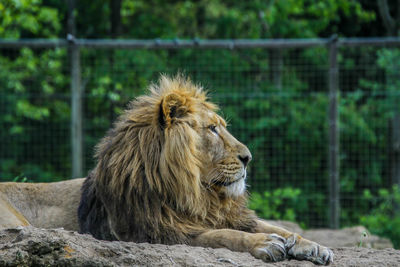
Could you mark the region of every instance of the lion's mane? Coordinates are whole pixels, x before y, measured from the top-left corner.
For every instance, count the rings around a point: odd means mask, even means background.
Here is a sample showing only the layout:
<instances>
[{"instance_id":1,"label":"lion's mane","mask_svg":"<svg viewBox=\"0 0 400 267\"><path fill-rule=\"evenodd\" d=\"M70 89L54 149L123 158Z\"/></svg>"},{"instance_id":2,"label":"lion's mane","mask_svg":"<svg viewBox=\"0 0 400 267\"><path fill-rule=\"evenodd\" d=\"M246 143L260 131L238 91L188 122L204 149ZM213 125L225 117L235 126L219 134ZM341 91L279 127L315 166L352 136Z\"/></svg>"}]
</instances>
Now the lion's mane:
<instances>
[{"instance_id":1,"label":"lion's mane","mask_svg":"<svg viewBox=\"0 0 400 267\"><path fill-rule=\"evenodd\" d=\"M135 99L98 145L96 152L97 164L84 182L78 214L81 232L90 234L100 239L172 244L181 243L190 243L191 239L206 229L230 228L249 231L253 228L255 215L246 208L246 195L235 198L223 198L203 184L200 176L202 166L199 135L190 125L202 122L197 115L199 106L214 111L218 108L207 100L206 93L198 86L180 76L171 79L163 76L158 83L150 86L148 94Z\"/></svg>"}]
</instances>

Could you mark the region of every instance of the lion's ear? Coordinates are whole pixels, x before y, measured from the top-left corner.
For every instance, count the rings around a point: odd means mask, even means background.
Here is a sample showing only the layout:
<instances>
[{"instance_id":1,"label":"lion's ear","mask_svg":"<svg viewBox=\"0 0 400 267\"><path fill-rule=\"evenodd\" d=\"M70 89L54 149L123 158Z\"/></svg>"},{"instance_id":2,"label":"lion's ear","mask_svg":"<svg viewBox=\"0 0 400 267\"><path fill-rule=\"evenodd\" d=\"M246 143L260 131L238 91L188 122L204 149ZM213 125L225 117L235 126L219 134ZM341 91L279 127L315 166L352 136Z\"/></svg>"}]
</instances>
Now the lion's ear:
<instances>
[{"instance_id":1,"label":"lion's ear","mask_svg":"<svg viewBox=\"0 0 400 267\"><path fill-rule=\"evenodd\" d=\"M163 98L160 105L160 122L162 127L168 127L173 124L176 119L183 118L186 114L190 112L190 100L188 97L174 93L170 93Z\"/></svg>"}]
</instances>

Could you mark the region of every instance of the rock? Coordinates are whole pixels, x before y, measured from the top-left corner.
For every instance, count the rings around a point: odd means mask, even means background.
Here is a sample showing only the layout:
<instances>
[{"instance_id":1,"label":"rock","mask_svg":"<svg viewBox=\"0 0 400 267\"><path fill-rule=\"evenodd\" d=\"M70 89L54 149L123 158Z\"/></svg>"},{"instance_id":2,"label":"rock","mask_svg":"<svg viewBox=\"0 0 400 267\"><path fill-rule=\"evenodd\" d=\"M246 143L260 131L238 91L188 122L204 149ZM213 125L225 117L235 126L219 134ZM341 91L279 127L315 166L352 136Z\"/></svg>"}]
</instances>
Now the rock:
<instances>
[{"instance_id":1,"label":"rock","mask_svg":"<svg viewBox=\"0 0 400 267\"><path fill-rule=\"evenodd\" d=\"M232 252L226 249L216 249L178 245L171 246L156 244L125 242L113 242L97 240L88 235L81 235L77 233L60 229L40 229L32 227L27 227L20 229L8 229L0 231L0 266L315 266L311 263L306 261L288 260L277 263L265 263L256 259L247 253ZM334 248L335 258L332 266L397 266L400 261L400 251L392 249L375 250L375 249L352 247L354 248Z\"/></svg>"},{"instance_id":2,"label":"rock","mask_svg":"<svg viewBox=\"0 0 400 267\"><path fill-rule=\"evenodd\" d=\"M304 232L302 228L296 223L290 221L278 220L264 220L267 222L273 225L281 227L295 233L301 234Z\"/></svg>"},{"instance_id":3,"label":"rock","mask_svg":"<svg viewBox=\"0 0 400 267\"><path fill-rule=\"evenodd\" d=\"M345 228L338 230L324 229L312 230L304 231L303 236L308 239L313 240L323 245L335 248L342 247L363 247L379 249L389 248L393 248L393 245L389 239L379 237L375 235L370 234L366 228L362 226L356 226L354 227Z\"/></svg>"},{"instance_id":4,"label":"rock","mask_svg":"<svg viewBox=\"0 0 400 267\"><path fill-rule=\"evenodd\" d=\"M389 239L384 238L374 235L370 234L366 228L362 226L358 226L345 228L338 230L328 229L324 229L304 230L297 224L292 222L286 221L267 221L267 222L277 226L279 226L291 231L298 233L304 237L331 248L350 247L362 247L380 249L389 248L393 248L393 245Z\"/></svg>"}]
</instances>

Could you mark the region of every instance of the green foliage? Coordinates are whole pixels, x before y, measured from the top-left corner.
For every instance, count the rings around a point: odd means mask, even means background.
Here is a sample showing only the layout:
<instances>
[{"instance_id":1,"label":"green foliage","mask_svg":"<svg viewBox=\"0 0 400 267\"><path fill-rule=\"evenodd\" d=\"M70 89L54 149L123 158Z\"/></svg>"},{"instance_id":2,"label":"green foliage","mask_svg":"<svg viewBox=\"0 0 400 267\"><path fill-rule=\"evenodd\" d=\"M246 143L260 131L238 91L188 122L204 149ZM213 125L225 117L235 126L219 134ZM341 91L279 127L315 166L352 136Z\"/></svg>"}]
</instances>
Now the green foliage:
<instances>
[{"instance_id":1,"label":"green foliage","mask_svg":"<svg viewBox=\"0 0 400 267\"><path fill-rule=\"evenodd\" d=\"M253 192L250 197L249 208L255 210L258 216L262 218L269 219L280 219L284 220L295 221L299 223L303 222L297 218L297 214L304 212L307 208L307 203L305 199L302 195L301 190L297 188L295 189L287 187L288 188L278 188L274 190L270 191L264 191L262 194L257 192Z\"/></svg>"},{"instance_id":2,"label":"green foliage","mask_svg":"<svg viewBox=\"0 0 400 267\"><path fill-rule=\"evenodd\" d=\"M368 201L371 208L368 213L360 217L360 223L366 226L370 232L377 235L386 237L391 239L393 243L395 248L400 249L400 190L398 186L394 186L391 190L384 189L380 189L376 195L372 194L367 188L364 192L365 201Z\"/></svg>"},{"instance_id":3,"label":"green foliage","mask_svg":"<svg viewBox=\"0 0 400 267\"><path fill-rule=\"evenodd\" d=\"M62 16L57 9L43 5L43 0L5 0L0 2L0 38L4 38L17 39L23 37L34 37L47 38L56 37L61 28L61 24Z\"/></svg>"},{"instance_id":4,"label":"green foliage","mask_svg":"<svg viewBox=\"0 0 400 267\"><path fill-rule=\"evenodd\" d=\"M306 227L326 226L327 218L328 175L327 170L327 75L328 54L325 47L283 50L278 54L276 50L259 49L233 50L228 49L214 50L185 49L177 50L105 50L81 49L82 85L85 92L84 107L85 169L89 170L93 166L92 153L95 145L130 99L142 93L149 82L155 80L160 72L173 73L184 71L211 90L212 99L220 104L224 117L229 118L231 132L250 148L254 159L249 167L249 181L252 194L250 206L266 219L285 219L300 222ZM391 158L387 152L390 141L388 123L393 118L399 103L399 89L400 49L348 48L340 50L340 116L341 166L342 226L364 223L374 232L388 236L399 246L399 223L390 207L380 205L386 201L373 202L369 195L395 202L397 191L383 193L378 188L387 188ZM121 38L198 38L217 39L250 38L292 38L325 37L337 32L340 36L369 36L375 32L382 32L382 24L368 1L328 0L237 1L206 0L196 1L124 0L121 9ZM70 102L69 65L66 49L55 48L51 50L20 48L0 50L0 143L0 179L38 182L59 180L70 176ZM0 2L0 38L66 38L66 1L46 0L6 0ZM83 38L110 38L111 24L110 0L89 1L77 1L77 36ZM282 62L280 86L275 81L279 56ZM364 192L365 187L371 187L369 193ZM365 215L372 209L374 215Z\"/></svg>"},{"instance_id":5,"label":"green foliage","mask_svg":"<svg viewBox=\"0 0 400 267\"><path fill-rule=\"evenodd\" d=\"M354 32L359 29L365 24L373 24L376 19L375 11L365 8L359 1L343 0L338 1L298 0L264 1L206 0L164 1L156 0L124 0L121 6L121 26L122 30L121 37L142 39L155 38L191 38L195 37L215 39L232 38L302 38L323 36L350 31ZM82 1L77 1L77 20L78 36L88 38L110 38L110 1L99 0L89 3ZM56 6L61 13L66 9L59 2L47 0L45 6Z\"/></svg>"},{"instance_id":6,"label":"green foliage","mask_svg":"<svg viewBox=\"0 0 400 267\"><path fill-rule=\"evenodd\" d=\"M223 1L217 0L195 1L175 1L158 9L157 6L162 6L162 1L156 0L148 1L124 1L122 9L123 25L139 25L143 27L132 27L125 33L131 36L138 36L142 38L155 38L159 37L170 38L178 37L183 38L191 37L210 38L279 38L314 37L324 31L332 24L340 21L342 17L353 17L360 24L374 20L375 16L374 12L364 10L359 2L346 0L336 1L332 0L326 1L287 0L275 1Z\"/></svg>"},{"instance_id":7,"label":"green foliage","mask_svg":"<svg viewBox=\"0 0 400 267\"><path fill-rule=\"evenodd\" d=\"M23 183L28 182L28 178L24 175L22 174L18 176L13 179L12 182L18 182Z\"/></svg>"},{"instance_id":8,"label":"green foliage","mask_svg":"<svg viewBox=\"0 0 400 267\"><path fill-rule=\"evenodd\" d=\"M54 169L61 162L69 161L69 146L68 142L55 144L55 133L47 132L54 128L65 130L56 134L68 135L70 111L69 96L64 94L69 91L68 79L63 70L63 65L66 57L65 50L59 49L38 52L27 48L23 48L11 56L0 56L0 89L0 106L4 116L0 116L0 138L10 141L2 143L2 150L10 155L5 158L0 157L0 166L5 167L0 170L0 179L11 179L17 173L25 173L31 179L35 181L51 181L51 179L65 177L63 173ZM26 158L29 154L33 155L28 163ZM41 153L45 150L49 153Z\"/></svg>"},{"instance_id":9,"label":"green foliage","mask_svg":"<svg viewBox=\"0 0 400 267\"><path fill-rule=\"evenodd\" d=\"M364 239L368 237L368 235L367 231L363 231L360 236L360 241L358 247L362 247L363 245L363 243Z\"/></svg>"}]
</instances>

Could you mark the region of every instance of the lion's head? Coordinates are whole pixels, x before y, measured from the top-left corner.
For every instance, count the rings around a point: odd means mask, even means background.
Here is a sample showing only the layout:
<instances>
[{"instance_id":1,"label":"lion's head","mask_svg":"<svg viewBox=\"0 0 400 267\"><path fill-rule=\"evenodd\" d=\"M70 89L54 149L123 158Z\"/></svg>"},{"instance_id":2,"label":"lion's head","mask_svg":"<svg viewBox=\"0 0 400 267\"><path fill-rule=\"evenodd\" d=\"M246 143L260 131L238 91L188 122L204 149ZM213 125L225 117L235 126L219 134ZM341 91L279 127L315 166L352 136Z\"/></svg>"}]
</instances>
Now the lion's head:
<instances>
[{"instance_id":1,"label":"lion's head","mask_svg":"<svg viewBox=\"0 0 400 267\"><path fill-rule=\"evenodd\" d=\"M209 223L216 224L224 220L220 207L212 208L216 201L228 202L240 200L240 205L245 206L245 189L246 167L251 159L251 155L247 147L238 141L227 131L224 119L217 114L217 106L209 101L203 89L180 75L171 79L163 75L157 84L150 85L149 94L136 98L97 147L97 155L98 163L91 175L94 188L109 214L113 217L126 216L115 212L124 206L131 210L137 209L136 214L147 210L153 215L160 211L160 219L165 224L163 217L175 218L180 213L203 219L210 215L210 209L215 211Z\"/></svg>"},{"instance_id":2,"label":"lion's head","mask_svg":"<svg viewBox=\"0 0 400 267\"><path fill-rule=\"evenodd\" d=\"M158 100L153 111L153 126L161 132L161 144L163 148L160 155L160 166L161 182L169 182L171 187L176 182L180 185L187 183L191 184L189 191L197 195L202 186L211 187L229 197L236 197L244 193L245 189L246 167L251 158L249 150L229 133L226 128L226 122L216 113L217 106L208 101L205 93L201 87L193 85L189 80L179 77L172 80L162 76L159 84L151 88L152 93L150 97ZM184 188L173 192L181 192ZM137 103L142 101L138 98Z\"/></svg>"}]
</instances>

